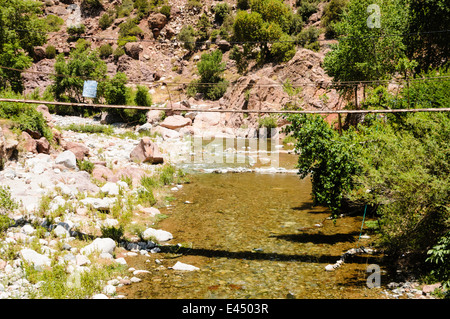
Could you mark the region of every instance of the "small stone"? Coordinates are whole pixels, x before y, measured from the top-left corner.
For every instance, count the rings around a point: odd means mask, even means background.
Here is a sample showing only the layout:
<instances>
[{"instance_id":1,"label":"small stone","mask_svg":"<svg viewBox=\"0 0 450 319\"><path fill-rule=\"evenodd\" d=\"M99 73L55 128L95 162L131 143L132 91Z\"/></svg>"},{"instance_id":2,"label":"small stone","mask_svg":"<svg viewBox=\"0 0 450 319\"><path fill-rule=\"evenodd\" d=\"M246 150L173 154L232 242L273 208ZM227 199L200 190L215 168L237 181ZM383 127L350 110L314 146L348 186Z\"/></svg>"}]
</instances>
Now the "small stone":
<instances>
[{"instance_id":1,"label":"small stone","mask_svg":"<svg viewBox=\"0 0 450 319\"><path fill-rule=\"evenodd\" d=\"M96 294L91 298L94 299L110 299L104 294Z\"/></svg>"},{"instance_id":2,"label":"small stone","mask_svg":"<svg viewBox=\"0 0 450 319\"><path fill-rule=\"evenodd\" d=\"M192 271L199 270L199 268L191 265L180 262L178 262L171 268L175 270L188 271Z\"/></svg>"},{"instance_id":3,"label":"small stone","mask_svg":"<svg viewBox=\"0 0 450 319\"><path fill-rule=\"evenodd\" d=\"M115 259L115 263L116 262L123 265L127 265L127 264L126 260L122 257Z\"/></svg>"},{"instance_id":4,"label":"small stone","mask_svg":"<svg viewBox=\"0 0 450 319\"><path fill-rule=\"evenodd\" d=\"M131 282L136 283L142 281L141 279L136 277L132 277L130 280Z\"/></svg>"},{"instance_id":5,"label":"small stone","mask_svg":"<svg viewBox=\"0 0 450 319\"><path fill-rule=\"evenodd\" d=\"M108 295L111 295L116 293L116 287L112 285L106 285L103 290L104 293Z\"/></svg>"},{"instance_id":6,"label":"small stone","mask_svg":"<svg viewBox=\"0 0 450 319\"><path fill-rule=\"evenodd\" d=\"M331 271L335 270L334 265L328 264L325 268L326 271Z\"/></svg>"}]
</instances>

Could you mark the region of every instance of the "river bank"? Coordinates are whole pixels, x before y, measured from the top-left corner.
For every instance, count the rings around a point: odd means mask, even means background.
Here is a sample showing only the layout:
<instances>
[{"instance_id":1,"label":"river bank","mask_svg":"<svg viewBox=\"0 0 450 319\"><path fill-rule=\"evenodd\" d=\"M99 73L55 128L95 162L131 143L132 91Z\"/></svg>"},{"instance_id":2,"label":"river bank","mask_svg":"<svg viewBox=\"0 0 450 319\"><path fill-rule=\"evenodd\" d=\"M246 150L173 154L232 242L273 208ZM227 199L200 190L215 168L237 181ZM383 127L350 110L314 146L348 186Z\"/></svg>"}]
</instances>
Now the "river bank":
<instances>
[{"instance_id":1,"label":"river bank","mask_svg":"<svg viewBox=\"0 0 450 319\"><path fill-rule=\"evenodd\" d=\"M45 298L42 288L57 278L43 279L42 274L53 273L58 269L65 273L61 298L232 298L366 298L431 297L415 287L401 294L365 288L366 269L359 267L374 256L354 263L346 262L344 267L329 273L325 267L338 261L343 252L355 247L354 231L362 224L360 219L346 220L340 229L330 223L320 224L329 214L313 209L309 200L308 182L299 180L293 168L292 154L280 147L276 148L277 158L290 165L269 166L271 158L259 162L251 159L255 155L273 153L245 143L225 152L243 160L238 166L229 165L224 154L207 148L204 154L217 154L207 166L195 161L195 148L191 148L192 140L161 135L152 136L165 158L165 164L134 163L129 155L142 139L137 130L116 126L113 134L74 132L63 128L74 123L99 125L95 120L53 116L53 124L61 129L61 138L67 142L84 144L90 152L87 158L94 166L90 173L57 160L64 150L49 154L26 153L16 161L9 161L0 175L1 187L9 187L11 200L19 204L10 215L0 253L0 298ZM171 182L154 189L155 202L136 202L143 190L142 176L159 177L167 163L193 172L190 182L173 172ZM117 229L124 224L124 240L114 241L104 230ZM88 278L88 273L97 280L95 287L83 288L83 278ZM175 160L181 153L193 156L194 160L182 163ZM150 282L157 289L151 290L152 296L145 293ZM247 269L252 275L247 279L247 271L236 272L232 269ZM300 222L304 216L314 217L304 224ZM313 226L306 235L298 230ZM98 274L105 267L112 270L106 274ZM298 203L286 200L286 193ZM280 287L274 283L290 280ZM273 198L275 203L264 202L268 198ZM334 288L324 292L331 282ZM248 224L252 231L241 227ZM254 215L262 211L269 215ZM267 240L267 246L262 245L262 239ZM300 278L299 269L306 272ZM74 293L75 287L84 292ZM347 285L356 279L356 285ZM266 274L277 274L274 278Z\"/></svg>"}]
</instances>

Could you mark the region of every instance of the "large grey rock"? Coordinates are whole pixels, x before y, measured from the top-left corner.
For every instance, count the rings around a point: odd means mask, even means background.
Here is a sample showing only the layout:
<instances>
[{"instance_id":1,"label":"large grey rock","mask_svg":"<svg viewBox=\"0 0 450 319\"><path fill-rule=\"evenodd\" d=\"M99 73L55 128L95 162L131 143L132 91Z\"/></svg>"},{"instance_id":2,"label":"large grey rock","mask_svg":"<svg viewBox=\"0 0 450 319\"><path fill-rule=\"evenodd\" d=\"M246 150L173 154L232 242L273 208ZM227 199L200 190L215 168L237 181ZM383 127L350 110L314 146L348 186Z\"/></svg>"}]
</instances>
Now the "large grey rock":
<instances>
[{"instance_id":1,"label":"large grey rock","mask_svg":"<svg viewBox=\"0 0 450 319\"><path fill-rule=\"evenodd\" d=\"M73 169L75 169L77 164L75 155L72 151L68 150L66 150L58 155L54 162L57 164L61 164L68 168Z\"/></svg>"}]
</instances>

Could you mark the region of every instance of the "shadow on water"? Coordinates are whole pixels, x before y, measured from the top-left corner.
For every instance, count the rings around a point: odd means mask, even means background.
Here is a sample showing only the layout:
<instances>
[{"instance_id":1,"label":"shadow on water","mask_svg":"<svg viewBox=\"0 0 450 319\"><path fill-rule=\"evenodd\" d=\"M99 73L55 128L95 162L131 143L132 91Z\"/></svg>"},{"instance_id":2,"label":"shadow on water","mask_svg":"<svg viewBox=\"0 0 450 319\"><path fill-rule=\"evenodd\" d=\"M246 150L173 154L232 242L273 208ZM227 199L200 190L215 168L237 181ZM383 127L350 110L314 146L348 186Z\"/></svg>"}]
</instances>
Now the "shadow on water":
<instances>
[{"instance_id":1,"label":"shadow on water","mask_svg":"<svg viewBox=\"0 0 450 319\"><path fill-rule=\"evenodd\" d=\"M356 232L353 232L348 234L340 233L328 235L323 234L319 233L313 234L294 234L278 235L274 237L298 243L308 243L308 242L316 244L330 244L332 245L341 242L355 242L355 237L360 233Z\"/></svg>"},{"instance_id":2,"label":"shadow on water","mask_svg":"<svg viewBox=\"0 0 450 319\"><path fill-rule=\"evenodd\" d=\"M233 251L217 249L193 248L180 247L176 245L167 245L165 246L161 246L161 252L166 253L175 253L185 256L198 256L210 258L225 258L229 259L252 260L282 261L287 262L323 263L334 263L342 256L338 255L325 255L297 254L267 253L256 251ZM373 255L369 256L363 256L357 255L351 257L347 263L366 264L369 259L375 262L381 258Z\"/></svg>"}]
</instances>

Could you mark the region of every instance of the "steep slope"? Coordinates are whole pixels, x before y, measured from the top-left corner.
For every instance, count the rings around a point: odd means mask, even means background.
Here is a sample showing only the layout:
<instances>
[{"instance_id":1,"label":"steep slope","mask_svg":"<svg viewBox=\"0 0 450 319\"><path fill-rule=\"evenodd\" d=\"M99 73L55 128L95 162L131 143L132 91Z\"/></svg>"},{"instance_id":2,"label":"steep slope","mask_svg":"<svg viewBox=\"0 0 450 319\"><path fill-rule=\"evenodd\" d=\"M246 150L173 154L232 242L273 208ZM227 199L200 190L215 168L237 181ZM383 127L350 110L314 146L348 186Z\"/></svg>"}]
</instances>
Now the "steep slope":
<instances>
[{"instance_id":1,"label":"steep slope","mask_svg":"<svg viewBox=\"0 0 450 319\"><path fill-rule=\"evenodd\" d=\"M117 72L124 72L128 77L129 85L144 84L150 89L154 103L173 103L183 100L187 100L186 89L188 82L198 77L196 65L202 53L214 51L219 47L216 43L207 43L194 53L188 52L176 39L183 26L190 25L195 27L200 16L204 13L213 21L213 9L215 5L226 2L231 6L232 12L236 12L236 1L201 1L202 8L195 7L187 0L169 0L165 2L171 7L169 19L158 12L150 12L149 16L140 20L138 26L142 31L137 37L137 41L125 44L125 54L118 56L111 55L105 59L110 77ZM330 81L321 67L324 55L329 46L321 34L320 51L316 52L298 47L295 56L287 63L273 63L253 68L243 76L238 74L235 61L230 59L230 45L221 46L226 67L225 77L230 83L226 93L220 101L206 101L190 98L190 104L207 104L213 107L240 109L278 109L294 105L309 109L328 109L337 107L338 97L335 91L327 88L326 83ZM114 52L118 48L120 26L128 19L137 15L137 10L130 7L130 15L121 17L116 17L108 28L101 28L99 22L103 14L113 12L116 7L126 5L126 0L103 1L102 9L85 9L80 0L47 0L43 11L45 16L54 15L63 19L64 23L58 31L49 34L47 46L55 46L57 54L62 52L67 56L77 42L68 40L68 31L71 26L81 24L85 26L84 38L91 42L91 47L95 49L105 44L110 44ZM44 54L36 54L36 62L30 70L36 73L24 73L26 93L30 93L38 87L42 93L52 80L46 73L52 73L55 60L46 58ZM227 123L233 127L257 125L257 116L244 116L240 114L227 116ZM319 26L325 3L319 3L317 12L311 15L305 26ZM295 93L288 94L284 84L290 84ZM45 48L36 48L36 52L45 52Z\"/></svg>"}]
</instances>

